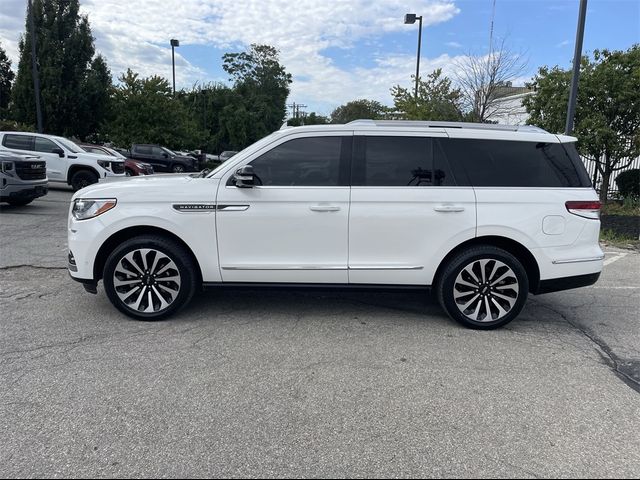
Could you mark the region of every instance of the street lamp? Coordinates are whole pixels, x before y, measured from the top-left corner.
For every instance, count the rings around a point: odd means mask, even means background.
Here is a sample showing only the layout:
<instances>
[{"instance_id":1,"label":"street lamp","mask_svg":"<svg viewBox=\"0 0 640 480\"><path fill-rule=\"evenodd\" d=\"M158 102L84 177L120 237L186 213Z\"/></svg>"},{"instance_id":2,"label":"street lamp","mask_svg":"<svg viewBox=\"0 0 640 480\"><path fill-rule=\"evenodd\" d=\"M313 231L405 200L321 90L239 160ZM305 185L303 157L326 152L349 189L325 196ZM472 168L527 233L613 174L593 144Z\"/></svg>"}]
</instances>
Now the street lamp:
<instances>
[{"instance_id":1,"label":"street lamp","mask_svg":"<svg viewBox=\"0 0 640 480\"><path fill-rule=\"evenodd\" d=\"M170 42L172 49L172 62L173 82L173 94L175 97L175 52L174 54L175 47L179 47L179 41L176 39L171 39Z\"/></svg>"},{"instance_id":2,"label":"street lamp","mask_svg":"<svg viewBox=\"0 0 640 480\"><path fill-rule=\"evenodd\" d=\"M415 14L406 14L404 18L404 24L414 24L416 21L416 19L419 20L419 33L418 38L417 61L416 73L415 84L415 97L417 101L418 95L418 87L419 75L420 57L421 45L422 23L423 17Z\"/></svg>"}]
</instances>

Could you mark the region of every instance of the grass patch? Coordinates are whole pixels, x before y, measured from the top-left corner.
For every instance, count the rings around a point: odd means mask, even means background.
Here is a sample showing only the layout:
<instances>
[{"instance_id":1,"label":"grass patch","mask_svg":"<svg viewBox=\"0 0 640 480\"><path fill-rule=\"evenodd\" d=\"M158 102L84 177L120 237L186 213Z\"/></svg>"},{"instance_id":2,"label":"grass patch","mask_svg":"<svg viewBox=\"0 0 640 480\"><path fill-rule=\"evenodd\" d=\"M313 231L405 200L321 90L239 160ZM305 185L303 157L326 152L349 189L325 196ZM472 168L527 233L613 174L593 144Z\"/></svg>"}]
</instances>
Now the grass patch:
<instances>
[{"instance_id":1,"label":"grass patch","mask_svg":"<svg viewBox=\"0 0 640 480\"><path fill-rule=\"evenodd\" d=\"M621 202L619 201L610 201L602 206L601 211L602 215L611 215L634 216L640 216L640 200L632 198L628 198Z\"/></svg>"},{"instance_id":2,"label":"grass patch","mask_svg":"<svg viewBox=\"0 0 640 480\"><path fill-rule=\"evenodd\" d=\"M610 229L602 229L600 232L600 242L604 244L622 248L627 248L640 249L640 240L627 235L620 234Z\"/></svg>"}]
</instances>

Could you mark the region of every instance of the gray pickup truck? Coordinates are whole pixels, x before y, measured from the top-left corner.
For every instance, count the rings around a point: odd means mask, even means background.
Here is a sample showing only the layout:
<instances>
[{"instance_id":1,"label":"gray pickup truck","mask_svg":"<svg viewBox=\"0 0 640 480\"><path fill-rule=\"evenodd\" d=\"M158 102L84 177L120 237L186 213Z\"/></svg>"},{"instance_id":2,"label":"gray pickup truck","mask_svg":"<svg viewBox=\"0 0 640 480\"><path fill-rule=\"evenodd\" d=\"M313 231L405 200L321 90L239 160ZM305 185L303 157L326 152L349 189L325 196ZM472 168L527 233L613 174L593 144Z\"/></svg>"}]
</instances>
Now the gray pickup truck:
<instances>
[{"instance_id":1,"label":"gray pickup truck","mask_svg":"<svg viewBox=\"0 0 640 480\"><path fill-rule=\"evenodd\" d=\"M36 157L16 154L11 152L0 150L0 202L6 202L12 205L20 206L28 204L37 198L46 195L48 191L48 181L46 171L46 162Z\"/></svg>"}]
</instances>

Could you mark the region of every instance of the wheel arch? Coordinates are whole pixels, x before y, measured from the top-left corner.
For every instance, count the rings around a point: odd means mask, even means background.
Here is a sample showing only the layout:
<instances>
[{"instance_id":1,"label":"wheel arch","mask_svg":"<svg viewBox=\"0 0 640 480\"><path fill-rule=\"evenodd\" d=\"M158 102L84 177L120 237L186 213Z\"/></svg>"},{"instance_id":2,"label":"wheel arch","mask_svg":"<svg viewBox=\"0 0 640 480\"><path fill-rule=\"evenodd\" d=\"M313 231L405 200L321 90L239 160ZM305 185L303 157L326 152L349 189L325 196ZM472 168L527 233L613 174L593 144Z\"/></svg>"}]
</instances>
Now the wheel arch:
<instances>
[{"instance_id":1,"label":"wheel arch","mask_svg":"<svg viewBox=\"0 0 640 480\"><path fill-rule=\"evenodd\" d=\"M90 166L78 164L74 164L69 167L67 174L67 184L71 186L71 180L74 174L80 171L84 170L89 171L95 174L99 179L101 178L99 172L94 168Z\"/></svg>"},{"instance_id":2,"label":"wheel arch","mask_svg":"<svg viewBox=\"0 0 640 480\"><path fill-rule=\"evenodd\" d=\"M492 246L500 248L514 255L522 264L526 271L529 282L529 292L533 293L538 290L540 279L540 271L538 263L532 253L522 244L510 238L501 236L483 236L470 239L460 244L447 253L439 265L434 276L433 285L437 285L446 266L453 257L462 251L470 247L484 245Z\"/></svg>"},{"instance_id":3,"label":"wheel arch","mask_svg":"<svg viewBox=\"0 0 640 480\"><path fill-rule=\"evenodd\" d=\"M190 255L192 260L197 267L196 275L198 283L202 284L203 278L201 266L197 258L188 244L175 234L165 229L154 226L133 226L117 231L104 241L100 247L96 255L93 267L93 278L97 281L103 278L103 272L107 258L114 249L124 241L136 236L145 235L159 235L169 238L177 243Z\"/></svg>"}]
</instances>

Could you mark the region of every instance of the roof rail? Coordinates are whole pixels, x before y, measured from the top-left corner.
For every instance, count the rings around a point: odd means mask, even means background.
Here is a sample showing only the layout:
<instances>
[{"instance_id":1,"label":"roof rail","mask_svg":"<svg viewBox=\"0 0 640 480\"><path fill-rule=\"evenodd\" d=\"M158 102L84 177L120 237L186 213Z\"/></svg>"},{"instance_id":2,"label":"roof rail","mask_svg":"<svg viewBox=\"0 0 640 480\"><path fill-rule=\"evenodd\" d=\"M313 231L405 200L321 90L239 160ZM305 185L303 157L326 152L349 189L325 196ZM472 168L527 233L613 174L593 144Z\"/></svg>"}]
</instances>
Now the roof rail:
<instances>
[{"instance_id":1,"label":"roof rail","mask_svg":"<svg viewBox=\"0 0 640 480\"><path fill-rule=\"evenodd\" d=\"M404 127L427 128L451 128L470 129L525 132L548 133L548 132L538 127L529 125L511 125L482 123L439 121L424 121L402 120L381 120L359 119L346 124L349 125L357 125L383 127Z\"/></svg>"}]
</instances>

